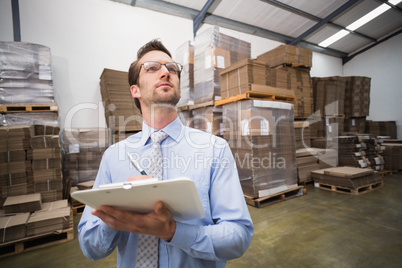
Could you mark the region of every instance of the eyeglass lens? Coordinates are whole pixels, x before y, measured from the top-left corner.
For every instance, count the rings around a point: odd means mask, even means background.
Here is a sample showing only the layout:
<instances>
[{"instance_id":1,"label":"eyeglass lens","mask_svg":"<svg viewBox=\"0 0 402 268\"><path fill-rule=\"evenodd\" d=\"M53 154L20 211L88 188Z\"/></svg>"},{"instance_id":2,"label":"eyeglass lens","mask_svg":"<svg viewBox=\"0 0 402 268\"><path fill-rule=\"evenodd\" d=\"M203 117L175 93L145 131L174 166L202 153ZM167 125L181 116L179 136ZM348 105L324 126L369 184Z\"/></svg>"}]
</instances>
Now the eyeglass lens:
<instances>
[{"instance_id":1,"label":"eyeglass lens","mask_svg":"<svg viewBox=\"0 0 402 268\"><path fill-rule=\"evenodd\" d=\"M164 65L165 65L169 72L175 73L179 73L181 70L179 63L171 62L163 64L162 64L158 62L144 62L143 65L145 70L148 71L155 71L160 70L161 66Z\"/></svg>"}]
</instances>

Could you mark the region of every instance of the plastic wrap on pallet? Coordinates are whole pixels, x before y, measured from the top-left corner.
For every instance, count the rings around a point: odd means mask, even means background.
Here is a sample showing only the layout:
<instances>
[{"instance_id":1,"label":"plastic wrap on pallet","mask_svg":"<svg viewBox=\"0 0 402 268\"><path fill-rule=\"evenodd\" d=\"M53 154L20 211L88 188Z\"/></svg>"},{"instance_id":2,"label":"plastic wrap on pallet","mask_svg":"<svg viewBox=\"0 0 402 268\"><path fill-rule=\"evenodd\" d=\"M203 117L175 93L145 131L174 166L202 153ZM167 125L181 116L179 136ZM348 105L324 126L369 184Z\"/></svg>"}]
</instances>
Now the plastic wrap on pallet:
<instances>
[{"instance_id":1,"label":"plastic wrap on pallet","mask_svg":"<svg viewBox=\"0 0 402 268\"><path fill-rule=\"evenodd\" d=\"M222 107L210 106L208 107L204 107L192 110L193 117L192 119L193 123L192 124L194 128L219 136L223 137L223 134L221 130L222 120Z\"/></svg>"},{"instance_id":2,"label":"plastic wrap on pallet","mask_svg":"<svg viewBox=\"0 0 402 268\"><path fill-rule=\"evenodd\" d=\"M202 103L212 100L219 99L221 95L220 90L220 82L219 71L241 60L246 59L251 57L251 44L236 38L224 34L220 32L219 27L214 26L195 36L194 51L194 103Z\"/></svg>"},{"instance_id":3,"label":"plastic wrap on pallet","mask_svg":"<svg viewBox=\"0 0 402 268\"><path fill-rule=\"evenodd\" d=\"M51 59L51 55L50 48L42 45L20 42L0 42L0 104L11 104L54 103L54 93L52 80Z\"/></svg>"},{"instance_id":4,"label":"plastic wrap on pallet","mask_svg":"<svg viewBox=\"0 0 402 268\"><path fill-rule=\"evenodd\" d=\"M181 98L176 107L180 107L194 104L194 47L189 40L176 49L175 61L183 65L183 69L180 78Z\"/></svg>"},{"instance_id":5,"label":"plastic wrap on pallet","mask_svg":"<svg viewBox=\"0 0 402 268\"><path fill-rule=\"evenodd\" d=\"M244 100L237 102L223 105L223 127L224 137L229 143L235 157L240 179L244 194L254 197L261 197L271 195L297 186L296 156L294 127L293 104L279 102L255 100Z\"/></svg>"},{"instance_id":6,"label":"plastic wrap on pallet","mask_svg":"<svg viewBox=\"0 0 402 268\"><path fill-rule=\"evenodd\" d=\"M59 126L58 118L58 114L53 112L41 112L39 113L14 113L0 114L0 126L27 125L45 125L55 127Z\"/></svg>"},{"instance_id":7,"label":"plastic wrap on pallet","mask_svg":"<svg viewBox=\"0 0 402 268\"><path fill-rule=\"evenodd\" d=\"M61 138L63 161L63 175L66 179L71 177L73 186L79 183L95 179L103 153L112 143L112 134L110 129L106 128L88 128L84 129L81 128L77 129L62 129L61 134Z\"/></svg>"}]
</instances>

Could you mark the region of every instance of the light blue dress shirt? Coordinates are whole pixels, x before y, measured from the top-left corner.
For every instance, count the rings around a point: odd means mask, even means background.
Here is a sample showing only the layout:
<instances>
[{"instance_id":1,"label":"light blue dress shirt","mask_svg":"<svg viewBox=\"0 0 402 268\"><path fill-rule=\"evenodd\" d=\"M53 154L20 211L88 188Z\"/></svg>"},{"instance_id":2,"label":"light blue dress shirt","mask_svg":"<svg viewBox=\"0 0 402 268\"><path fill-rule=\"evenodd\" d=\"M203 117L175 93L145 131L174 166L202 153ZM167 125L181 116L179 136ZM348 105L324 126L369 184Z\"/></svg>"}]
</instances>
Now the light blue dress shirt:
<instances>
[{"instance_id":1,"label":"light blue dress shirt","mask_svg":"<svg viewBox=\"0 0 402 268\"><path fill-rule=\"evenodd\" d=\"M194 181L206 215L203 219L181 222L177 222L175 235L169 243L159 238L159 268L193 267L224 267L227 260L240 257L248 248L252 237L254 228L243 195L234 159L227 142L221 138L209 134L205 132L184 126L178 117L163 129L169 136L161 143L163 159L163 180L185 176ZM85 256L92 260L104 258L113 252L117 246L117 267L135 267L138 234L115 230L108 226L95 216L91 215L92 208L86 206L78 227L80 246ZM151 146L150 135L156 130L143 123L143 131L113 145L105 151L95 183L94 189L103 184L127 181L130 176L140 175L127 158L128 151L146 171Z\"/></svg>"}]
</instances>

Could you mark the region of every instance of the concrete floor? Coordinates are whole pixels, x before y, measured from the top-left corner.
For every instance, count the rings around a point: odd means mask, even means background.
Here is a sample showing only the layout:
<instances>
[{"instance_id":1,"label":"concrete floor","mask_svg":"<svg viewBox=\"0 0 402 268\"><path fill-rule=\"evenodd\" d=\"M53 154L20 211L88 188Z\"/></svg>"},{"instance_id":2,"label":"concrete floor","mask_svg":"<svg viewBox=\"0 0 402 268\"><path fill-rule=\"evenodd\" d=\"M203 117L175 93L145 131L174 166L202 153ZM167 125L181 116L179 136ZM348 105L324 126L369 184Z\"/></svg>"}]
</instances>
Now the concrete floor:
<instances>
[{"instance_id":1,"label":"concrete floor","mask_svg":"<svg viewBox=\"0 0 402 268\"><path fill-rule=\"evenodd\" d=\"M240 267L347 267L402 267L402 172L384 178L384 188L357 196L338 193L317 189L312 185L307 185L307 194L262 208L248 206L255 225L255 232L249 249L243 257L228 262L227 267L231 268ZM74 240L53 246L0 259L0 267L98 267L116 267L116 253L100 261L91 262L82 255L78 244L77 235ZM74 221L76 227L80 217L75 215Z\"/></svg>"}]
</instances>

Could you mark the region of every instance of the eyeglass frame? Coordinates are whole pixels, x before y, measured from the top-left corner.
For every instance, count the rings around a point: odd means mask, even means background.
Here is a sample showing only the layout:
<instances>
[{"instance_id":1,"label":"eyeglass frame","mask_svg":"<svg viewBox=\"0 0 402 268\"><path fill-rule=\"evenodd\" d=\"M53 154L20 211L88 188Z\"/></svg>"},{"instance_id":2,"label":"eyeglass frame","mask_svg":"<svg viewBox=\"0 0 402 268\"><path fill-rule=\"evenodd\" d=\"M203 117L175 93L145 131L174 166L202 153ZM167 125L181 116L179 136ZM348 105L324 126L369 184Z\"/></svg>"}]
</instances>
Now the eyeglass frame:
<instances>
[{"instance_id":1,"label":"eyeglass frame","mask_svg":"<svg viewBox=\"0 0 402 268\"><path fill-rule=\"evenodd\" d=\"M138 76L140 75L141 69L144 65L144 64L149 63L155 63L159 64L160 68L154 71L152 71L150 72L155 72L160 70L162 67L163 64L169 72L170 73L175 72L173 73L177 74L179 77L183 69L183 65L179 64L181 63L174 62L170 62L164 63L165 64L155 61L146 61L140 65L140 70L139 68ZM179 67L179 71L170 71L166 64L175 64ZM150 71L146 69L145 68L145 67L144 66L144 70L148 72Z\"/></svg>"}]
</instances>

